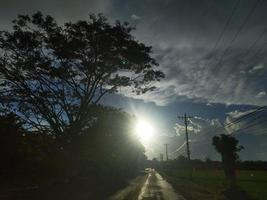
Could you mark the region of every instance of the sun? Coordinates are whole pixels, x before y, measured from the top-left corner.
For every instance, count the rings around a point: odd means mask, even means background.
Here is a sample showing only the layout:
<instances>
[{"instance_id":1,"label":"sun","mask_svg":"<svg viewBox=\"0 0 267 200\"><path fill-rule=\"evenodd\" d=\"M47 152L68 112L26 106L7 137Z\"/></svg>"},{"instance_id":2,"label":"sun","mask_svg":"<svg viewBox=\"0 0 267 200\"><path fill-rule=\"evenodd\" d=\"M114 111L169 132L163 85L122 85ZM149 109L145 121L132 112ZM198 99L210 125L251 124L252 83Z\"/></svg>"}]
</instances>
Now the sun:
<instances>
[{"instance_id":1,"label":"sun","mask_svg":"<svg viewBox=\"0 0 267 200\"><path fill-rule=\"evenodd\" d=\"M154 129L152 125L147 121L143 119L139 119L135 127L135 132L138 136L140 138L141 142L146 142L150 140L151 140L151 137L152 139L154 133Z\"/></svg>"}]
</instances>

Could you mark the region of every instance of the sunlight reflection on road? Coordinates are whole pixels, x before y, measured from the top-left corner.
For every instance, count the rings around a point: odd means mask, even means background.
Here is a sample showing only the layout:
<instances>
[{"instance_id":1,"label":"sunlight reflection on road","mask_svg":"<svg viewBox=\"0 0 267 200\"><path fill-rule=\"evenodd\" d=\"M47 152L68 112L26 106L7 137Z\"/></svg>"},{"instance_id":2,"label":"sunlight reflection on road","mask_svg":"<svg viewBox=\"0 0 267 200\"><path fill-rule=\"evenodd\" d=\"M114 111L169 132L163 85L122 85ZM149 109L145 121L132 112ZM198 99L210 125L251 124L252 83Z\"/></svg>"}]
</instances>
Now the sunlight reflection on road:
<instances>
[{"instance_id":1,"label":"sunlight reflection on road","mask_svg":"<svg viewBox=\"0 0 267 200\"><path fill-rule=\"evenodd\" d=\"M138 200L185 200L182 196L176 193L173 188L167 181L163 179L161 175L154 170L152 169L150 169L149 174L145 183L144 184L138 197Z\"/></svg>"}]
</instances>

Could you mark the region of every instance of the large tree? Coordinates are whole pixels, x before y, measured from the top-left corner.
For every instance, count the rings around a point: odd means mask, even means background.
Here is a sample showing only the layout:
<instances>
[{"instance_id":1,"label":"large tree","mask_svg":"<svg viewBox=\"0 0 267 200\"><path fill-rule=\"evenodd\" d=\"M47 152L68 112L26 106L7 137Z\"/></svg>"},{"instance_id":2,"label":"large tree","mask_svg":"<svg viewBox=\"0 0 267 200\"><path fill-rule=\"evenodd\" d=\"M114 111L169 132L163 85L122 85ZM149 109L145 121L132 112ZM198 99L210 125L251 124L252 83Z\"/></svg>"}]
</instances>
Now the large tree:
<instances>
[{"instance_id":1,"label":"large tree","mask_svg":"<svg viewBox=\"0 0 267 200\"><path fill-rule=\"evenodd\" d=\"M82 171L86 172L86 170L94 170L88 174L90 175L94 174L100 177L102 173L103 178L107 177L115 176L114 179L123 179L136 173L138 169L145 159L145 155L144 154L145 150L134 131L134 127L136 123L136 119L127 113L111 107L104 107L99 105L97 106L92 106L92 113L97 119L93 125L84 130L82 134L74 140L67 150L69 151L67 154L71 163L67 166L75 165L79 168L83 168ZM72 169L78 169L76 167L72 167Z\"/></svg>"},{"instance_id":2,"label":"large tree","mask_svg":"<svg viewBox=\"0 0 267 200\"><path fill-rule=\"evenodd\" d=\"M236 162L238 158L238 152L243 149L243 146L239 146L238 144L238 140L232 136L230 135L222 134L219 136L215 136L213 137L213 141L212 143L217 151L218 152L221 154L222 160L222 164L225 174L227 178L230 182L231 186L235 186L236 176L235 172L236 168Z\"/></svg>"},{"instance_id":3,"label":"large tree","mask_svg":"<svg viewBox=\"0 0 267 200\"><path fill-rule=\"evenodd\" d=\"M91 104L97 104L105 94L115 92L122 87L139 94L155 89L152 83L163 78L164 74L155 68L159 65L151 56L152 49L134 38L131 34L132 28L126 23L120 23L110 24L103 15L89 15L89 19L75 22L68 22L63 25L58 24L51 16L44 16L39 12L32 15L19 15L17 19L13 21L13 30L0 32L0 51L1 55L0 62L0 95L1 107L17 113L25 122L29 128L58 135L70 135L79 133L89 120Z\"/></svg>"}]
</instances>

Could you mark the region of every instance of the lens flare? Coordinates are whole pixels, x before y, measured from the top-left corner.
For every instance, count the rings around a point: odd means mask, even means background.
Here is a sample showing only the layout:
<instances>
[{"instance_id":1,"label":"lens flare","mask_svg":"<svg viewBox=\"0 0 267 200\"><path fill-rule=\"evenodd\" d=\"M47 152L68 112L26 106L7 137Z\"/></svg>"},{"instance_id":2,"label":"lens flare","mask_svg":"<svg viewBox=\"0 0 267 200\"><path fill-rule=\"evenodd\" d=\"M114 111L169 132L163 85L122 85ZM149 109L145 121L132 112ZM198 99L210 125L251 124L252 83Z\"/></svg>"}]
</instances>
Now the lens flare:
<instances>
[{"instance_id":1,"label":"lens flare","mask_svg":"<svg viewBox=\"0 0 267 200\"><path fill-rule=\"evenodd\" d=\"M135 131L139 138L140 138L141 142L145 143L151 139L153 135L154 131L154 129L152 125L147 121L142 119L143 120L139 119L141 120L138 120L137 125L136 123Z\"/></svg>"}]
</instances>

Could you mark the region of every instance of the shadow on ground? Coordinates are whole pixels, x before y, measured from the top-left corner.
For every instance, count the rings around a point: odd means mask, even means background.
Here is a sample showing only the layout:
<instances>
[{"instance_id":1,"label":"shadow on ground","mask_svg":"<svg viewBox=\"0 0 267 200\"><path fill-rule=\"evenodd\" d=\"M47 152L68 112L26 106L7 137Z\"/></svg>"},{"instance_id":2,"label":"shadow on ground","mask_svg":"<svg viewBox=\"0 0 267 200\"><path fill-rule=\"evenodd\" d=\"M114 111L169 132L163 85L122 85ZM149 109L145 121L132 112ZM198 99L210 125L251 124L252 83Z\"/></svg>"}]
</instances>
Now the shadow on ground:
<instances>
[{"instance_id":1,"label":"shadow on ground","mask_svg":"<svg viewBox=\"0 0 267 200\"><path fill-rule=\"evenodd\" d=\"M246 191L245 191L239 187L230 187L228 188L222 192L225 197L230 200L254 200L251 196L246 193Z\"/></svg>"}]
</instances>

